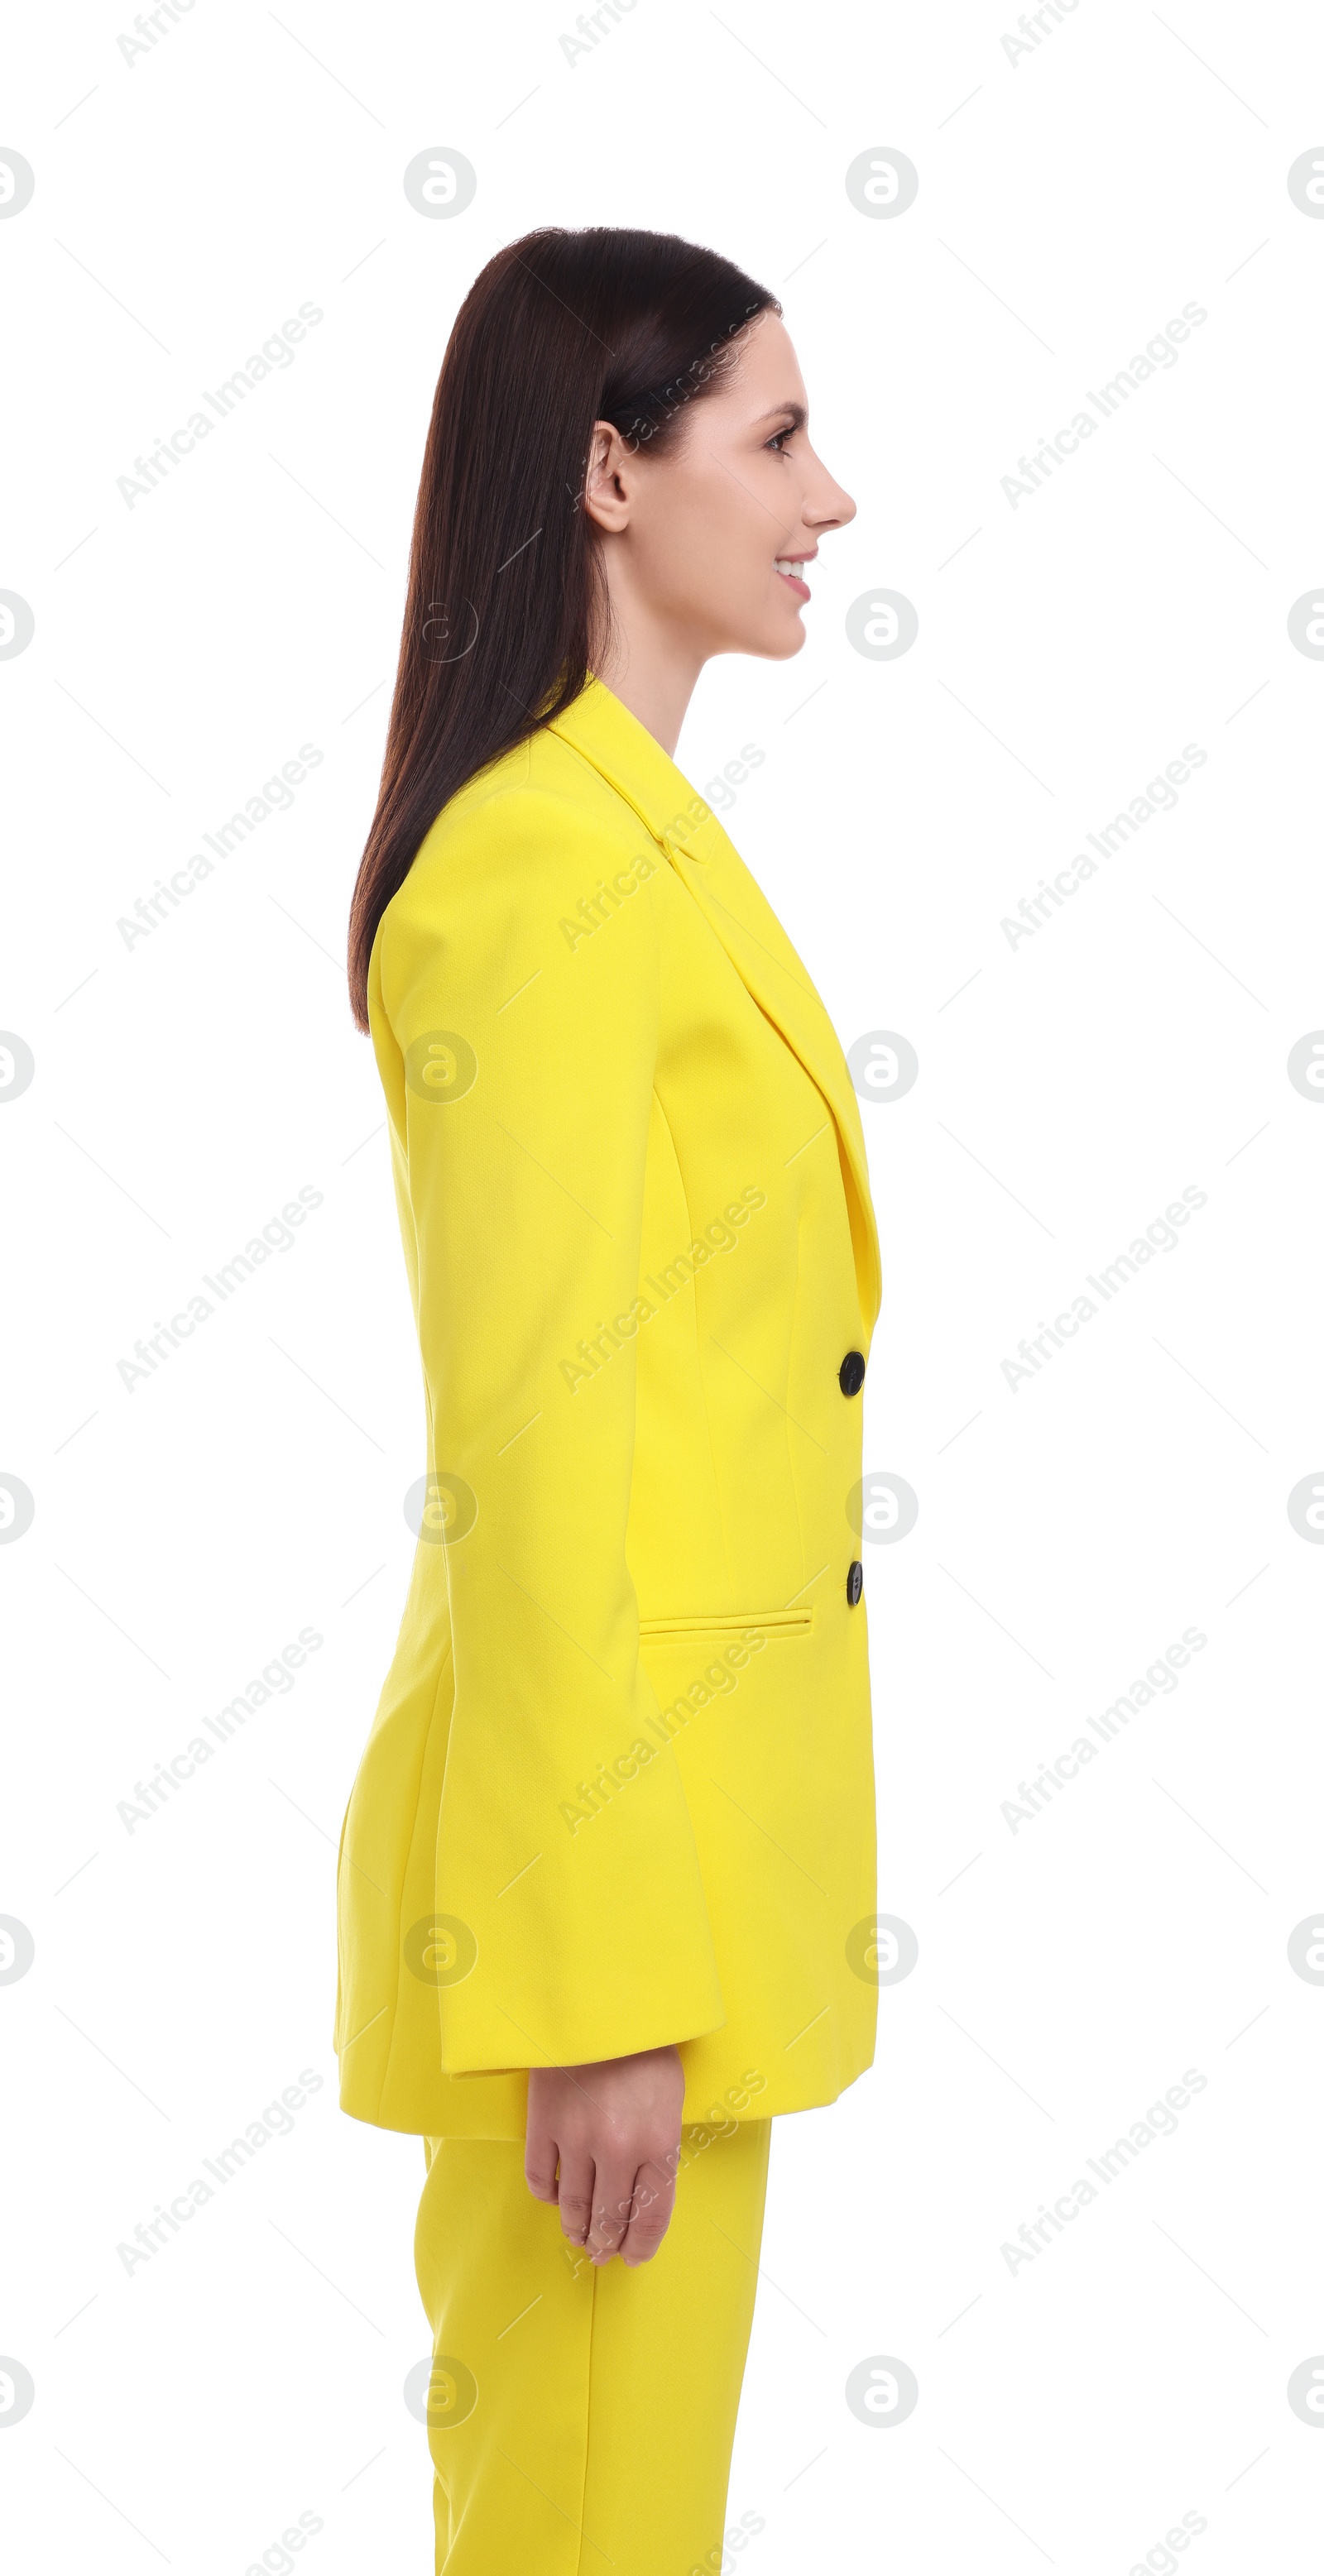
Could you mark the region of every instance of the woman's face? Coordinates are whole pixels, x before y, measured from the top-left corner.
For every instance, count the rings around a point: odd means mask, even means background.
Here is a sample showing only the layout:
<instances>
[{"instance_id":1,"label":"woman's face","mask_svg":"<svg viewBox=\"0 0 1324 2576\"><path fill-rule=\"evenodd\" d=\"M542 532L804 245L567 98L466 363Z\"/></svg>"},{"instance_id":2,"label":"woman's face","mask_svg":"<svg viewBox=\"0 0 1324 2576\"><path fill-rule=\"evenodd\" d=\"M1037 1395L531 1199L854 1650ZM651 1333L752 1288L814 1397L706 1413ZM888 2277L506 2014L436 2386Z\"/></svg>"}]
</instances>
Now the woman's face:
<instances>
[{"instance_id":1,"label":"woman's face","mask_svg":"<svg viewBox=\"0 0 1324 2576\"><path fill-rule=\"evenodd\" d=\"M644 443L632 451L608 424L598 424L585 501L601 535L612 604L634 625L639 619L701 661L717 653L737 652L780 660L797 654L806 640L801 611L810 594L809 570L822 536L854 519L855 504L818 458L808 437L808 400L790 338L780 318L767 311L743 335L731 373L690 405L673 450L654 457Z\"/></svg>"}]
</instances>

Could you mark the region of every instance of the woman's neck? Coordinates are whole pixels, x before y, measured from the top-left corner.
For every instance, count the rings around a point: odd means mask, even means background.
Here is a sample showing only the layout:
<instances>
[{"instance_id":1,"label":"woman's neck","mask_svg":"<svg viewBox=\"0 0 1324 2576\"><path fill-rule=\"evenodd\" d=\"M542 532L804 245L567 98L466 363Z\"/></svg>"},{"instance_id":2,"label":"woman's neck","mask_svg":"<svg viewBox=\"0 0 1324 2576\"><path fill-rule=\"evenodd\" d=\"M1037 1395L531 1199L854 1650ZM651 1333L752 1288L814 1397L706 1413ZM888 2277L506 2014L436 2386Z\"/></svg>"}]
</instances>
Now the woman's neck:
<instances>
[{"instance_id":1,"label":"woman's neck","mask_svg":"<svg viewBox=\"0 0 1324 2576\"><path fill-rule=\"evenodd\" d=\"M674 626L659 620L637 602L624 602L613 595L608 631L592 663L594 675L611 690L670 756L674 756L685 714L706 655L695 645L677 637Z\"/></svg>"}]
</instances>

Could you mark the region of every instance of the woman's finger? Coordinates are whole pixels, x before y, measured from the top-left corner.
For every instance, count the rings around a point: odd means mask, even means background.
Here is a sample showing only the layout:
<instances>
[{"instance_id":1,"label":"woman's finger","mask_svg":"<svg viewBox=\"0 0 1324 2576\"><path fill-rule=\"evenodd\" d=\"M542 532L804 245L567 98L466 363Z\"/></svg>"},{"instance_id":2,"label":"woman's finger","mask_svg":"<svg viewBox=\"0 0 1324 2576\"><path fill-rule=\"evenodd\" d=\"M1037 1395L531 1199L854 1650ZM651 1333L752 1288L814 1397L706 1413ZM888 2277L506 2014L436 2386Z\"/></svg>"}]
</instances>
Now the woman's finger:
<instances>
[{"instance_id":1,"label":"woman's finger","mask_svg":"<svg viewBox=\"0 0 1324 2576\"><path fill-rule=\"evenodd\" d=\"M546 2202L556 2202L558 2195L557 2173L558 2155L556 2142L549 2125L530 2116L526 2134L525 2151L525 2174L527 2186L534 2197Z\"/></svg>"},{"instance_id":2,"label":"woman's finger","mask_svg":"<svg viewBox=\"0 0 1324 2576\"><path fill-rule=\"evenodd\" d=\"M595 2167L592 2157L581 2148L572 2148L561 2153L558 2193L562 2233L573 2243L583 2245L588 2237L593 2212L595 2183Z\"/></svg>"},{"instance_id":3,"label":"woman's finger","mask_svg":"<svg viewBox=\"0 0 1324 2576\"><path fill-rule=\"evenodd\" d=\"M588 2251L595 2262L606 2262L619 2251L630 2222L635 2171L634 2161L623 2162L618 2155L610 2161L599 2163L596 2170L592 2225L587 2241Z\"/></svg>"},{"instance_id":4,"label":"woman's finger","mask_svg":"<svg viewBox=\"0 0 1324 2576\"><path fill-rule=\"evenodd\" d=\"M674 2209L676 2163L651 2158L641 2166L636 2176L630 2221L620 2249L624 2263L632 2268L653 2258L665 2235Z\"/></svg>"}]
</instances>

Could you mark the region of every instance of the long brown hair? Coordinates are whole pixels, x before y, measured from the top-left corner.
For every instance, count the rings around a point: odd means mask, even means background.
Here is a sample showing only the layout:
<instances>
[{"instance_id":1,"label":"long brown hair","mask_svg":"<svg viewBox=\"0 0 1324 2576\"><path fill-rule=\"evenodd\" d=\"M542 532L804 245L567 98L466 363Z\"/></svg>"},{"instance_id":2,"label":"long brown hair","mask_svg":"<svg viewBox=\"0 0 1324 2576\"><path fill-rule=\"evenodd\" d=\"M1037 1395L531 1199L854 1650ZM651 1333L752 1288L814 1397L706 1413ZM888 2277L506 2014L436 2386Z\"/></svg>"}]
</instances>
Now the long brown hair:
<instances>
[{"instance_id":1,"label":"long brown hair","mask_svg":"<svg viewBox=\"0 0 1324 2576\"><path fill-rule=\"evenodd\" d=\"M402 640L378 800L357 878L349 924L349 981L354 1020L367 1029L367 971L376 927L439 812L470 778L568 706L586 685L606 603L598 550L582 498L593 423L609 421L628 443L659 453L674 441L689 409L732 363L741 330L778 301L728 259L673 235L611 228L541 228L501 250L479 274L456 318L437 383L415 516Z\"/></svg>"}]
</instances>

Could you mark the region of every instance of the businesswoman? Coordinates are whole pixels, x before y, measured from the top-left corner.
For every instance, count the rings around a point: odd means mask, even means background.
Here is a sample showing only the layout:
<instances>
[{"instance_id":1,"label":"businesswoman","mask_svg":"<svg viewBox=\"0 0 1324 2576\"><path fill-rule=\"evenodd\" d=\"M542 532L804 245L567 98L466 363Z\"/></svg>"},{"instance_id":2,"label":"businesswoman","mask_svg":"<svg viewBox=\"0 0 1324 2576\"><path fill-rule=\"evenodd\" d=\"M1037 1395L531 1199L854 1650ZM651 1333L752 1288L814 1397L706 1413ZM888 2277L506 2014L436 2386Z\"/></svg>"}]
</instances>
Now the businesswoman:
<instances>
[{"instance_id":1,"label":"businesswoman","mask_svg":"<svg viewBox=\"0 0 1324 2576\"><path fill-rule=\"evenodd\" d=\"M861 1474L860 1391L880 1286L858 1105L836 1037L803 965L718 821L671 757L698 672L712 654L795 655L812 556L855 509L810 445L805 392L776 300L726 260L668 235L544 229L499 252L473 285L446 348L426 450L382 787L352 905L350 990L379 1065L426 1395L428 1474L413 1498L419 1542L397 1647L346 1813L339 1868L341 2104L355 2117L425 2138L416 2268L435 2340L428 2406L439 2567L452 2576L682 2576L719 2569L760 2523L756 2509L725 2522L729 2459L756 2282L771 2117L833 2100L872 2061L873 1803L865 1617L849 1502Z\"/></svg>"}]
</instances>

